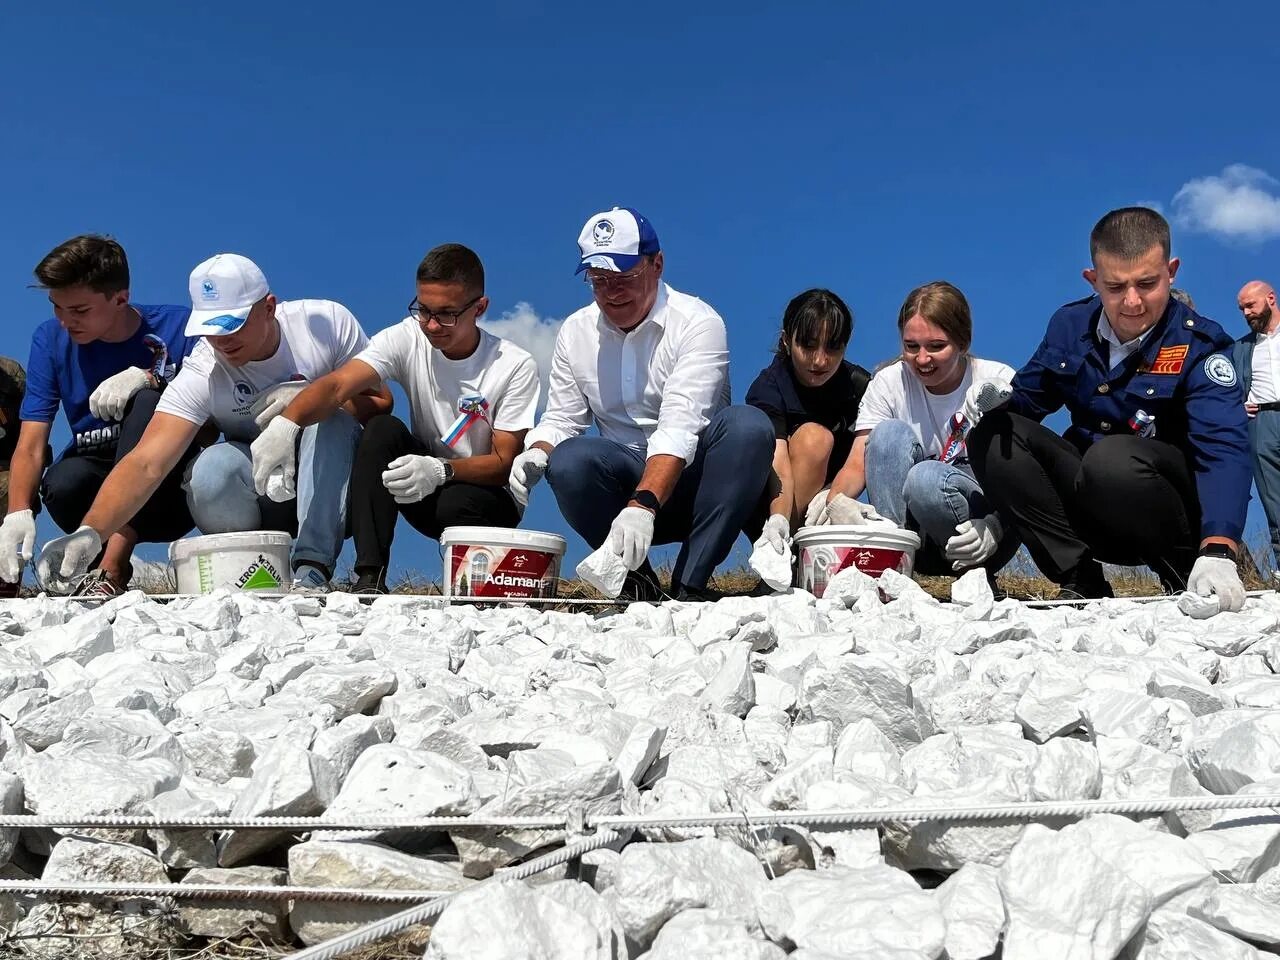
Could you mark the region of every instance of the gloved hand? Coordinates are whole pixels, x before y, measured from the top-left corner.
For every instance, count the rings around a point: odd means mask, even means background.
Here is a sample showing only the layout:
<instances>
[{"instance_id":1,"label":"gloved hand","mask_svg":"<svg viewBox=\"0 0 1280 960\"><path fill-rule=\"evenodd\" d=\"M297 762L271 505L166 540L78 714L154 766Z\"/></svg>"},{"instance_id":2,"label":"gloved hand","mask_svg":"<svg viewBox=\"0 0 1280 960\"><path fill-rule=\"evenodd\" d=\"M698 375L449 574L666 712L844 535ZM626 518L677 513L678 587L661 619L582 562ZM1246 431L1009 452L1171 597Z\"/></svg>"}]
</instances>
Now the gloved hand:
<instances>
[{"instance_id":1,"label":"gloved hand","mask_svg":"<svg viewBox=\"0 0 1280 960\"><path fill-rule=\"evenodd\" d=\"M999 377L973 382L967 391L961 411L967 420L970 428L976 425L984 415L1005 403L1012 394L1012 383Z\"/></svg>"},{"instance_id":2,"label":"gloved hand","mask_svg":"<svg viewBox=\"0 0 1280 960\"><path fill-rule=\"evenodd\" d=\"M105 421L122 420L129 400L140 390L154 386L155 382L150 371L134 367L130 367L105 379L91 394L89 400L90 411L93 416Z\"/></svg>"},{"instance_id":3,"label":"gloved hand","mask_svg":"<svg viewBox=\"0 0 1280 960\"><path fill-rule=\"evenodd\" d=\"M531 489L545 474L549 459L548 454L540 448L531 448L520 454L514 459L509 477L509 487L515 500L523 508L527 506Z\"/></svg>"},{"instance_id":4,"label":"gloved hand","mask_svg":"<svg viewBox=\"0 0 1280 960\"><path fill-rule=\"evenodd\" d=\"M302 428L291 420L281 416L270 421L251 445L252 467L255 491L259 495L271 495L271 499L276 500L276 495L283 496L278 502L284 502L296 496L296 469L297 437ZM268 482L273 474L280 478L269 491Z\"/></svg>"},{"instance_id":5,"label":"gloved hand","mask_svg":"<svg viewBox=\"0 0 1280 960\"><path fill-rule=\"evenodd\" d=\"M0 579L10 583L16 583L20 580L24 563L33 557L36 532L33 510L27 509L9 513L0 525Z\"/></svg>"},{"instance_id":6,"label":"gloved hand","mask_svg":"<svg viewBox=\"0 0 1280 960\"><path fill-rule=\"evenodd\" d=\"M291 381L274 386L259 396L250 409L259 430L265 429L266 425L283 412L300 392L310 385L308 381Z\"/></svg>"},{"instance_id":7,"label":"gloved hand","mask_svg":"<svg viewBox=\"0 0 1280 960\"><path fill-rule=\"evenodd\" d=\"M82 526L74 532L52 540L43 547L36 562L37 578L43 587L64 592L69 590L73 581L88 572L91 564L101 551L103 543L97 532L89 526Z\"/></svg>"},{"instance_id":8,"label":"gloved hand","mask_svg":"<svg viewBox=\"0 0 1280 960\"><path fill-rule=\"evenodd\" d=\"M1245 600L1245 592L1235 560L1222 557L1200 556L1195 561L1188 580L1188 588L1191 592L1205 597L1217 595L1221 611L1232 612L1241 610Z\"/></svg>"},{"instance_id":9,"label":"gloved hand","mask_svg":"<svg viewBox=\"0 0 1280 960\"><path fill-rule=\"evenodd\" d=\"M1004 533L1001 523L997 514L992 513L986 517L969 520L956 526L956 535L950 538L945 545L944 552L947 559L952 561L952 568L957 571L979 566L994 554Z\"/></svg>"},{"instance_id":10,"label":"gloved hand","mask_svg":"<svg viewBox=\"0 0 1280 960\"><path fill-rule=\"evenodd\" d=\"M417 455L405 455L392 460L381 476L384 487L392 494L395 501L404 504L417 502L431 495L445 482L445 473L444 461L436 457Z\"/></svg>"},{"instance_id":11,"label":"gloved hand","mask_svg":"<svg viewBox=\"0 0 1280 960\"><path fill-rule=\"evenodd\" d=\"M764 523L762 533L756 544L757 546L766 543L773 547L779 554L789 554L792 545L790 524L787 518L781 514L771 514Z\"/></svg>"},{"instance_id":12,"label":"gloved hand","mask_svg":"<svg viewBox=\"0 0 1280 960\"><path fill-rule=\"evenodd\" d=\"M612 552L620 557L630 571L634 571L644 563L653 540L655 515L650 511L642 507L626 507L617 516L612 524L607 542Z\"/></svg>"},{"instance_id":13,"label":"gloved hand","mask_svg":"<svg viewBox=\"0 0 1280 960\"><path fill-rule=\"evenodd\" d=\"M819 526L832 524L851 525L862 525L871 520L885 519L870 505L841 494L828 495L828 491L820 491L810 502L806 510L805 526Z\"/></svg>"}]
</instances>

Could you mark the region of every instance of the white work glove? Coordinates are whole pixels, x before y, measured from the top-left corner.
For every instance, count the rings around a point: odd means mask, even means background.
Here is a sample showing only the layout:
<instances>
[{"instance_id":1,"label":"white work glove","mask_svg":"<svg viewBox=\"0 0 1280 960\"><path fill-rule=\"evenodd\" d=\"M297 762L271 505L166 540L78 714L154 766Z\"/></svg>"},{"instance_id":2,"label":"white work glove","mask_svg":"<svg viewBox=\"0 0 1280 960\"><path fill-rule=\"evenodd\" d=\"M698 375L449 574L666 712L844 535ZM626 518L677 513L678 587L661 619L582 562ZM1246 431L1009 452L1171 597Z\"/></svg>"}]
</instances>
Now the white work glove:
<instances>
[{"instance_id":1,"label":"white work glove","mask_svg":"<svg viewBox=\"0 0 1280 960\"><path fill-rule=\"evenodd\" d=\"M513 462L509 477L509 487L514 498L522 509L527 506L531 489L540 481L547 469L549 458L547 453L539 448L531 448L518 455Z\"/></svg>"},{"instance_id":2,"label":"white work glove","mask_svg":"<svg viewBox=\"0 0 1280 960\"><path fill-rule=\"evenodd\" d=\"M392 460L381 476L384 487L390 492L397 503L405 504L418 502L434 493L445 482L446 474L443 460L435 457L418 455L405 455Z\"/></svg>"},{"instance_id":3,"label":"white work glove","mask_svg":"<svg viewBox=\"0 0 1280 960\"><path fill-rule=\"evenodd\" d=\"M308 381L291 381L274 386L259 396L250 408L250 412L254 417L254 422L260 430L264 429L271 421L283 413L296 396L310 385Z\"/></svg>"},{"instance_id":4,"label":"white work glove","mask_svg":"<svg viewBox=\"0 0 1280 960\"><path fill-rule=\"evenodd\" d=\"M90 411L93 416L104 421L122 420L129 401L138 391L154 386L154 379L150 371L135 367L125 369L104 380L91 394L89 400Z\"/></svg>"},{"instance_id":5,"label":"white work glove","mask_svg":"<svg viewBox=\"0 0 1280 960\"><path fill-rule=\"evenodd\" d=\"M251 444L252 468L255 491L258 495L267 495L275 502L286 502L296 496L296 472L297 438L302 427L285 417L275 417Z\"/></svg>"},{"instance_id":6,"label":"white work glove","mask_svg":"<svg viewBox=\"0 0 1280 960\"><path fill-rule=\"evenodd\" d=\"M847 525L864 525L870 520L885 520L872 506L841 494L829 496L828 491L820 491L810 502L806 510L805 526L818 526L834 524Z\"/></svg>"},{"instance_id":7,"label":"white work glove","mask_svg":"<svg viewBox=\"0 0 1280 960\"><path fill-rule=\"evenodd\" d=\"M1012 383L999 377L974 382L966 392L961 412L968 422L970 428L975 427L983 415L997 408L1006 402L1012 394Z\"/></svg>"},{"instance_id":8,"label":"white work glove","mask_svg":"<svg viewBox=\"0 0 1280 960\"><path fill-rule=\"evenodd\" d=\"M792 545L790 524L787 518L781 514L771 514L764 523L761 537L755 542L757 547L767 544L781 554L786 554L790 552Z\"/></svg>"},{"instance_id":9,"label":"white work glove","mask_svg":"<svg viewBox=\"0 0 1280 960\"><path fill-rule=\"evenodd\" d=\"M993 513L984 518L979 518L966 521L956 526L956 534L947 541L944 551L946 558L951 561L953 570L957 571L979 566L995 553L1003 536L1003 528L998 516Z\"/></svg>"},{"instance_id":10,"label":"white work glove","mask_svg":"<svg viewBox=\"0 0 1280 960\"><path fill-rule=\"evenodd\" d=\"M98 533L90 526L82 526L74 532L52 540L43 547L36 562L36 575L43 588L64 592L68 591L75 579L88 572L91 564L101 551L102 543Z\"/></svg>"},{"instance_id":11,"label":"white work glove","mask_svg":"<svg viewBox=\"0 0 1280 960\"><path fill-rule=\"evenodd\" d=\"M27 509L9 513L0 525L0 579L10 583L16 583L20 581L23 565L33 557L36 529L33 510Z\"/></svg>"},{"instance_id":12,"label":"white work glove","mask_svg":"<svg viewBox=\"0 0 1280 960\"><path fill-rule=\"evenodd\" d=\"M1196 559L1191 571L1187 586L1189 591L1204 597L1218 596L1220 611L1233 612L1241 610L1245 600L1245 591L1234 560L1221 557L1201 556Z\"/></svg>"},{"instance_id":13,"label":"white work glove","mask_svg":"<svg viewBox=\"0 0 1280 960\"><path fill-rule=\"evenodd\" d=\"M628 570L634 571L644 563L653 540L655 516L652 512L642 507L626 507L617 516L612 524L607 542L611 551L620 557Z\"/></svg>"}]
</instances>

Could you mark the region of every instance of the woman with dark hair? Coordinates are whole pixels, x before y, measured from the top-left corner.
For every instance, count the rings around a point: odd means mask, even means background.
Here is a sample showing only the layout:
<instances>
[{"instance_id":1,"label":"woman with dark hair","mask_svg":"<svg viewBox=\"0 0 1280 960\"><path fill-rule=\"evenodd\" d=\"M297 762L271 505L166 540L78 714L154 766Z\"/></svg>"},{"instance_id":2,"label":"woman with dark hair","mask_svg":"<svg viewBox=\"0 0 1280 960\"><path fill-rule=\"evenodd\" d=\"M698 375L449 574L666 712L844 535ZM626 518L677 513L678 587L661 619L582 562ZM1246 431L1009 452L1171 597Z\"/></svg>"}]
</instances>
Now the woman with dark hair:
<instances>
[{"instance_id":1,"label":"woman with dark hair","mask_svg":"<svg viewBox=\"0 0 1280 960\"><path fill-rule=\"evenodd\" d=\"M770 417L775 433L773 477L750 534L754 540L761 534L780 553L789 552L791 530L803 519L805 506L836 474L852 450L858 407L871 376L866 370L843 359L853 331L853 316L843 300L828 289L810 289L793 298L785 310L775 358L757 377L746 394L746 403L764 411Z\"/></svg>"},{"instance_id":2,"label":"woman with dark hair","mask_svg":"<svg viewBox=\"0 0 1280 960\"><path fill-rule=\"evenodd\" d=\"M988 504L968 464L965 436L984 412L1005 399L1015 371L1003 363L972 357L972 317L964 294L951 283L936 281L910 291L897 318L902 347L901 357L878 370L868 386L859 409L851 454L832 482L830 493L856 497L865 489L877 513L921 534L922 546L916 555L915 570L929 575L985 567L991 576L1014 555L1018 539L1005 533L999 517ZM820 502L809 511L814 522Z\"/></svg>"}]
</instances>

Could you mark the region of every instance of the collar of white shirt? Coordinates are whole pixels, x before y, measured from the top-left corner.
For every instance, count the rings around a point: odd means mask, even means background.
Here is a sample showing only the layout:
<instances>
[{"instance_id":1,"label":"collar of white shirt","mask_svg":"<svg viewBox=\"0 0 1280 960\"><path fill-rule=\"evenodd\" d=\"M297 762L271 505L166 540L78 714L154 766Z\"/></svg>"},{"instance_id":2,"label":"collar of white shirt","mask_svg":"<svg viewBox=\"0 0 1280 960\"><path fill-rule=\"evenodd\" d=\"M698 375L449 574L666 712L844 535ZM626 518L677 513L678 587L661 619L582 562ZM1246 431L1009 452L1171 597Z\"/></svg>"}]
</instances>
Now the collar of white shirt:
<instances>
[{"instance_id":1,"label":"collar of white shirt","mask_svg":"<svg viewBox=\"0 0 1280 960\"><path fill-rule=\"evenodd\" d=\"M1098 338L1110 345L1110 363L1113 368L1138 349L1151 332L1150 328L1135 338L1126 342L1122 342L1112 326L1104 309L1100 314L1097 330Z\"/></svg>"}]
</instances>

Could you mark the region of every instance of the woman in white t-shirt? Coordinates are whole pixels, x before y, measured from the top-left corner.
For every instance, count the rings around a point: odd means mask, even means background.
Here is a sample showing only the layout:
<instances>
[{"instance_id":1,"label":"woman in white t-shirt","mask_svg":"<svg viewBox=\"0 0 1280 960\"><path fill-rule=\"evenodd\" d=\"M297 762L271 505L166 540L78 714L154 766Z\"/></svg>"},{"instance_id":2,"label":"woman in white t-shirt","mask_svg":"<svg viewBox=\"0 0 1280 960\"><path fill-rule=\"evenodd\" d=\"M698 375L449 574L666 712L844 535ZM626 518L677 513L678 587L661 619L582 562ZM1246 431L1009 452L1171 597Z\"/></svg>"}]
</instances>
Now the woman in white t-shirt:
<instances>
[{"instance_id":1,"label":"woman in white t-shirt","mask_svg":"<svg viewBox=\"0 0 1280 960\"><path fill-rule=\"evenodd\" d=\"M897 321L902 343L902 357L880 369L873 377L859 407L853 448L844 467L832 481L832 492L855 497L865 489L876 512L923 535L915 565L917 572L939 574L985 566L992 575L1012 557L1018 545L985 499L969 465L963 435L981 415L983 401L1004 396L1015 371L1008 365L971 356L972 322L969 304L959 289L943 280L913 289L904 302Z\"/></svg>"}]
</instances>

